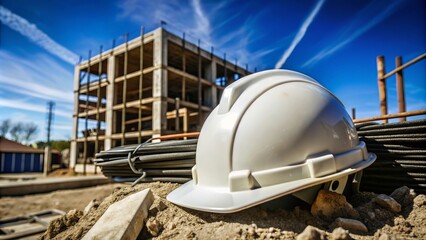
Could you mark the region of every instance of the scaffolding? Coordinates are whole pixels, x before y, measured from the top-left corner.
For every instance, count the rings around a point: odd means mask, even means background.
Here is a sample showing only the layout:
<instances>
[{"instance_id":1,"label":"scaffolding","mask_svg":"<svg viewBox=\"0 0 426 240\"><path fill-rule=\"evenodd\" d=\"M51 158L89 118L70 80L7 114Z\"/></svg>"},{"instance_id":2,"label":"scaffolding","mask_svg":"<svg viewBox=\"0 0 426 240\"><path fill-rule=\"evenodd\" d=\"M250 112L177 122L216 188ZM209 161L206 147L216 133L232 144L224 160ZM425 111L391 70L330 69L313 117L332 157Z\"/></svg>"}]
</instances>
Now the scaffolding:
<instances>
[{"instance_id":1,"label":"scaffolding","mask_svg":"<svg viewBox=\"0 0 426 240\"><path fill-rule=\"evenodd\" d=\"M250 73L246 64L245 69L227 60L225 55L221 58L214 54L214 48L208 51L200 47L200 41L196 44L186 41L185 36L179 37L161 27L147 34L141 27L140 36L128 41L128 34L125 35L125 42L117 47L113 40L113 48L104 52L101 45L98 55L94 56L89 52L88 60L80 63L75 66L73 128L70 167L74 167L78 162L87 163L97 152L121 145L140 143L149 138L167 134L184 133L200 130L203 123L208 115L218 103L225 86Z\"/></svg>"}]
</instances>

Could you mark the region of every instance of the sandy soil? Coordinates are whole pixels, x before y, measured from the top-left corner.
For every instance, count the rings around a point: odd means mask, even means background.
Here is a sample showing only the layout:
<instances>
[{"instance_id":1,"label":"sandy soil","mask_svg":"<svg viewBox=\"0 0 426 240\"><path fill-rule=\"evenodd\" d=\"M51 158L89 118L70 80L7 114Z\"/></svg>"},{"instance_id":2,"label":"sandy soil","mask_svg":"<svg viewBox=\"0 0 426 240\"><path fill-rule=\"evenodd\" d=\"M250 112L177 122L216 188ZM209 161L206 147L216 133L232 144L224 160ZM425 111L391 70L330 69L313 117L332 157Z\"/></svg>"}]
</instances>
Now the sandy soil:
<instances>
[{"instance_id":1,"label":"sandy soil","mask_svg":"<svg viewBox=\"0 0 426 240\"><path fill-rule=\"evenodd\" d=\"M260 206L232 214L215 214L196 211L179 207L172 204L165 199L168 193L179 186L179 184L163 183L154 183L140 184L134 188L121 184L113 184L84 189L72 190L14 198L1 198L0 209L1 216L10 216L54 207L66 211L73 209L67 216L51 225L43 237L47 239L79 239L91 228L111 204L122 199L128 195L149 187L153 192L156 199L149 212L148 222L139 235L139 239L279 239L293 239L309 225L313 226L325 231L325 236L331 238L333 229L330 222L311 215L309 205L303 204L287 209L272 209ZM400 213L395 214L375 205L370 200L377 195L373 193L362 193L347 199L360 214L359 220L365 223L369 231L363 234L356 234L350 233L351 237L357 239L376 239L382 236L391 237L398 239L426 239L426 205L409 203L405 205ZM92 209L84 216L82 210L94 197L101 202Z\"/></svg>"}]
</instances>

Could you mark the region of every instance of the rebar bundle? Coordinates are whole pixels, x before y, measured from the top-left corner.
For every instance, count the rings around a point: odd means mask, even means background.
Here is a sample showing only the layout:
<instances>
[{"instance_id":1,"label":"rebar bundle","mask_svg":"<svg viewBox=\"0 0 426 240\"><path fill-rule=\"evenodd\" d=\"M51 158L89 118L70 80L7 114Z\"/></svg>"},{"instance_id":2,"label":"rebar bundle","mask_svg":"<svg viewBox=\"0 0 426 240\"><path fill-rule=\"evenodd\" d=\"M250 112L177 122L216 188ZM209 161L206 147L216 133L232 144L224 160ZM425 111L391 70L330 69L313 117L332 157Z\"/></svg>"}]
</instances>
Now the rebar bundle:
<instances>
[{"instance_id":1,"label":"rebar bundle","mask_svg":"<svg viewBox=\"0 0 426 240\"><path fill-rule=\"evenodd\" d=\"M164 141L157 143L152 143L128 145L113 148L96 154L95 164L101 167L103 175L111 178L116 181L133 181L138 180L138 182L164 181L171 182L183 183L191 180L191 169L195 163L195 155L197 139L189 140L176 140Z\"/></svg>"},{"instance_id":2,"label":"rebar bundle","mask_svg":"<svg viewBox=\"0 0 426 240\"><path fill-rule=\"evenodd\" d=\"M380 124L373 122L357 124L356 126L359 138L367 144L368 151L377 154L377 160L368 168L364 170L361 185L361 190L368 191L390 193L395 189L404 185L415 190L418 193L426 193L426 119L419 120L407 121L396 123Z\"/></svg>"}]
</instances>

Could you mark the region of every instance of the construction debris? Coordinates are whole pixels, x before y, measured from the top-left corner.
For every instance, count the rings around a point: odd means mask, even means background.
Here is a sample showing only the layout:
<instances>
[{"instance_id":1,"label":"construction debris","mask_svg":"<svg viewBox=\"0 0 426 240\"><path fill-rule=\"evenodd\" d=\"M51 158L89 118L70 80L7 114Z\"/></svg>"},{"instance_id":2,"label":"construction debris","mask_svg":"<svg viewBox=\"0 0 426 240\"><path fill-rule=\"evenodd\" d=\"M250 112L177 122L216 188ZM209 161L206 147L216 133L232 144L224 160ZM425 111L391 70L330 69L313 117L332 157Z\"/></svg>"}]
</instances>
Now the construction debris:
<instances>
[{"instance_id":1,"label":"construction debris","mask_svg":"<svg viewBox=\"0 0 426 240\"><path fill-rule=\"evenodd\" d=\"M2 240L6 239L29 238L33 238L46 230L49 222L58 218L59 218L66 213L56 209L50 209L52 210L47 210L29 214L23 216L7 218L0 220L0 239Z\"/></svg>"},{"instance_id":2,"label":"construction debris","mask_svg":"<svg viewBox=\"0 0 426 240\"><path fill-rule=\"evenodd\" d=\"M87 240L90 239L135 239L139 234L148 215L148 210L154 201L154 197L150 189L147 189L133 194L109 206L107 210L83 238Z\"/></svg>"},{"instance_id":3,"label":"construction debris","mask_svg":"<svg viewBox=\"0 0 426 240\"><path fill-rule=\"evenodd\" d=\"M374 203L373 199L379 195L369 192L362 192L345 198L359 214L358 218L346 217L350 219L357 220L365 225L368 231L361 234L350 229L328 228L338 217L329 220L311 215L309 205L301 203L296 207L287 209L281 208L270 209L265 206L257 206L234 214L217 214L200 212L179 207L165 200L168 193L177 188L180 184L153 182L155 183L143 183L133 187L129 187L122 184L114 190L112 194L104 199L97 197L101 201L97 208L93 207L73 225L66 228L57 233L54 239L81 239L101 217L110 205L130 195L148 188L152 190L155 199L148 212L147 222L139 233L138 239L183 239L187 238L212 239L295 239L309 225L321 230L326 234L324 239L347 239L351 237L355 239L426 239L426 214L425 195L419 194L410 205L405 206L401 203L401 212L395 213ZM26 202L20 202L21 207L28 209L30 202L36 202L37 195ZM86 195L83 201L88 203L94 198ZM9 202L1 200L0 206ZM100 187L96 187L96 191L103 191ZM55 196L48 195L52 200ZM84 204L78 208L84 209ZM101 187L106 189L108 184ZM124 207L123 212L128 211ZM55 193L58 197L60 192Z\"/></svg>"}]
</instances>

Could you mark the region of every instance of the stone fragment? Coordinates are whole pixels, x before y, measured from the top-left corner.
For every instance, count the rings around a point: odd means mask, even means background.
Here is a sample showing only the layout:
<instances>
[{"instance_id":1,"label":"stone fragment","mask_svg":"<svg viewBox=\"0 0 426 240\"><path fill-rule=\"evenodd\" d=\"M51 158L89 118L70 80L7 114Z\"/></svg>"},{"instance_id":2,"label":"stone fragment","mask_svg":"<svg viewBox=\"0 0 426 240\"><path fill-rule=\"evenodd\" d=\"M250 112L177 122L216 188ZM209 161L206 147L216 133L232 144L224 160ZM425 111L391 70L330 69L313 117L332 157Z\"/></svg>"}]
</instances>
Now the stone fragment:
<instances>
[{"instance_id":1,"label":"stone fragment","mask_svg":"<svg viewBox=\"0 0 426 240\"><path fill-rule=\"evenodd\" d=\"M368 232L368 230L366 226L361 222L357 220L353 219L341 218L337 218L330 226L331 228L335 228L340 227L347 230L351 232L358 233L364 233Z\"/></svg>"},{"instance_id":2,"label":"stone fragment","mask_svg":"<svg viewBox=\"0 0 426 240\"><path fill-rule=\"evenodd\" d=\"M298 235L297 234L296 240L322 240L327 239L327 236L325 232L317 228L311 226L307 226L304 230L303 232Z\"/></svg>"},{"instance_id":3,"label":"stone fragment","mask_svg":"<svg viewBox=\"0 0 426 240\"><path fill-rule=\"evenodd\" d=\"M384 194L381 194L374 198L373 197L373 202L390 211L394 213L397 213L401 211L401 205L391 197L388 196Z\"/></svg>"},{"instance_id":4,"label":"stone fragment","mask_svg":"<svg viewBox=\"0 0 426 240\"><path fill-rule=\"evenodd\" d=\"M424 206L422 205L426 205L426 195L422 194L418 195L415 199L414 197L414 205L418 206L419 207Z\"/></svg>"},{"instance_id":5,"label":"stone fragment","mask_svg":"<svg viewBox=\"0 0 426 240\"><path fill-rule=\"evenodd\" d=\"M334 229L331 235L331 239L336 240L350 240L352 239L349 234L349 231L346 230L340 227L339 227L335 229Z\"/></svg>"},{"instance_id":6,"label":"stone fragment","mask_svg":"<svg viewBox=\"0 0 426 240\"><path fill-rule=\"evenodd\" d=\"M390 195L390 197L391 197L397 201L401 206L405 206L404 207L412 204L415 197L415 195L414 191L406 186L404 186L394 190Z\"/></svg>"},{"instance_id":7,"label":"stone fragment","mask_svg":"<svg viewBox=\"0 0 426 240\"><path fill-rule=\"evenodd\" d=\"M99 201L95 199L93 199L93 200L89 202L89 203L84 209L83 214L85 215L90 212L91 209L93 208L97 208L99 205Z\"/></svg>"},{"instance_id":8,"label":"stone fragment","mask_svg":"<svg viewBox=\"0 0 426 240\"><path fill-rule=\"evenodd\" d=\"M150 189L145 189L145 190L135 193L109 206L105 212L83 238L84 239L136 239L140 232L148 215L148 211L154 200L154 197Z\"/></svg>"},{"instance_id":9,"label":"stone fragment","mask_svg":"<svg viewBox=\"0 0 426 240\"><path fill-rule=\"evenodd\" d=\"M158 211L162 211L167 208L167 205L161 200L160 200L157 207Z\"/></svg>"},{"instance_id":10,"label":"stone fragment","mask_svg":"<svg viewBox=\"0 0 426 240\"><path fill-rule=\"evenodd\" d=\"M153 236L158 236L159 232L162 230L162 226L161 223L154 219L152 220L148 220L146 226L149 233Z\"/></svg>"},{"instance_id":11,"label":"stone fragment","mask_svg":"<svg viewBox=\"0 0 426 240\"><path fill-rule=\"evenodd\" d=\"M313 204L312 203L311 211L312 215L331 221L337 217L345 217L358 218L359 216L358 212L352 207L352 205L347 202L345 196L337 193L324 190L320 190Z\"/></svg>"}]
</instances>

